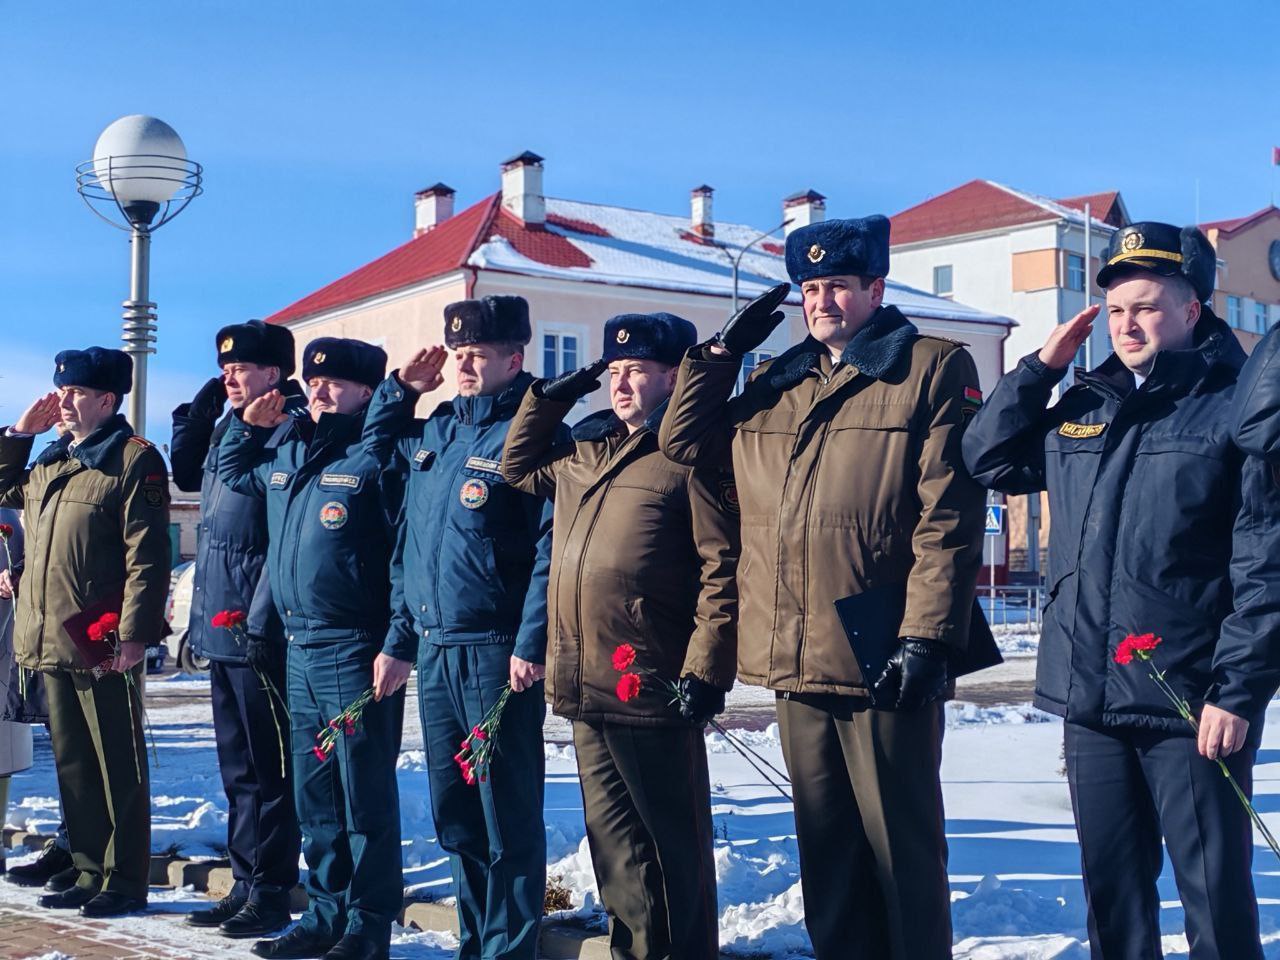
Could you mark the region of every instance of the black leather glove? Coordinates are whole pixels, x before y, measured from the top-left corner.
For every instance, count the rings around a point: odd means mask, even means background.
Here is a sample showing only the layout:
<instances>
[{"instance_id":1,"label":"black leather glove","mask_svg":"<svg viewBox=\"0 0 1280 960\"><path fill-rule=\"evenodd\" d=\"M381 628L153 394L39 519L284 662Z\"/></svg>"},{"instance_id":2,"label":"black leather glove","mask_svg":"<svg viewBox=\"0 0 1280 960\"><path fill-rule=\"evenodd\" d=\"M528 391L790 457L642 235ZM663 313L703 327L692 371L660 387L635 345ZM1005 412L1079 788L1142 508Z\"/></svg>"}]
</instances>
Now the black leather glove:
<instances>
[{"instance_id":1,"label":"black leather glove","mask_svg":"<svg viewBox=\"0 0 1280 960\"><path fill-rule=\"evenodd\" d=\"M599 381L601 375L608 365L608 361L601 359L578 369L551 379L538 380L533 387L537 397L559 402L572 403L603 386Z\"/></svg>"},{"instance_id":2,"label":"black leather glove","mask_svg":"<svg viewBox=\"0 0 1280 960\"><path fill-rule=\"evenodd\" d=\"M725 692L691 675L686 675L680 679L678 687L680 692L679 711L683 718L697 725L703 725L725 709Z\"/></svg>"},{"instance_id":3,"label":"black leather glove","mask_svg":"<svg viewBox=\"0 0 1280 960\"><path fill-rule=\"evenodd\" d=\"M246 657L248 664L257 671L265 674L275 670L277 663L277 658L273 644L261 637L250 635L247 640Z\"/></svg>"},{"instance_id":4,"label":"black leather glove","mask_svg":"<svg viewBox=\"0 0 1280 960\"><path fill-rule=\"evenodd\" d=\"M216 421L222 414L227 395L225 384L220 377L214 377L202 386L189 405L188 414L191 418Z\"/></svg>"},{"instance_id":5,"label":"black leather glove","mask_svg":"<svg viewBox=\"0 0 1280 960\"><path fill-rule=\"evenodd\" d=\"M736 312L716 336L713 341L736 357L740 357L760 346L784 319L784 313L777 309L790 292L791 284L787 282L778 284L754 299Z\"/></svg>"},{"instance_id":6,"label":"black leather glove","mask_svg":"<svg viewBox=\"0 0 1280 960\"><path fill-rule=\"evenodd\" d=\"M901 710L916 709L941 698L947 685L948 655L946 647L939 642L918 638L906 637L901 639L900 647L890 658L873 688L873 695L878 706Z\"/></svg>"}]
</instances>

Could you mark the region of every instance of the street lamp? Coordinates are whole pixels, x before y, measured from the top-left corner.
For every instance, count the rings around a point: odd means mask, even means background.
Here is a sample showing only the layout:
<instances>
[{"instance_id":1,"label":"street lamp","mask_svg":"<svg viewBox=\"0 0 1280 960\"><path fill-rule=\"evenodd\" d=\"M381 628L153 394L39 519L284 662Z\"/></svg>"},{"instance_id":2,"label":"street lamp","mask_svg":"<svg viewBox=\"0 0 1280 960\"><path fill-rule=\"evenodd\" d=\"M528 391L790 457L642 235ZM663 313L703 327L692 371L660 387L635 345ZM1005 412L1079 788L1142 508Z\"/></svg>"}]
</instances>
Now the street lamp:
<instances>
[{"instance_id":1,"label":"street lamp","mask_svg":"<svg viewBox=\"0 0 1280 960\"><path fill-rule=\"evenodd\" d=\"M747 251L757 243L769 236L784 228L792 222L792 218L786 218L775 227L758 235L743 247L733 261L732 277L733 295L733 314L737 314L739 301L738 288L738 283L740 262Z\"/></svg>"},{"instance_id":2,"label":"street lamp","mask_svg":"<svg viewBox=\"0 0 1280 960\"><path fill-rule=\"evenodd\" d=\"M77 190L93 212L110 225L131 233L131 271L130 298L124 302L123 349L133 357L133 384L129 399L129 421L137 433L146 432L147 355L155 352L156 330L155 304L149 300L149 250L151 233L180 213L202 190L202 165L187 159L185 145L172 127L153 117L133 114L116 120L100 134L91 159L76 166Z\"/></svg>"}]
</instances>

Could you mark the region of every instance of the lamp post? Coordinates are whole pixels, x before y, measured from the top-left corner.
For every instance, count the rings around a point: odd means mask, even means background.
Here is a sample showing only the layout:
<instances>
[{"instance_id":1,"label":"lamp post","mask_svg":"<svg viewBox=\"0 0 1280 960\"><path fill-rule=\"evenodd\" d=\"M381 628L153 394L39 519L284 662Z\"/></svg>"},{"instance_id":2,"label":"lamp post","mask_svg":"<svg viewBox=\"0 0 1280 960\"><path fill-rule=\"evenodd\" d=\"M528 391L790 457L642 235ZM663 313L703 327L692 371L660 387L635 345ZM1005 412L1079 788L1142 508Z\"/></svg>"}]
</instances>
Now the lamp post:
<instances>
[{"instance_id":1,"label":"lamp post","mask_svg":"<svg viewBox=\"0 0 1280 960\"><path fill-rule=\"evenodd\" d=\"M737 314L739 301L738 288L739 269L742 258L749 249L762 240L782 229L792 222L791 218L787 218L773 228L758 235L743 247L733 261L732 276L732 286L733 290L732 307L733 314Z\"/></svg>"},{"instance_id":2,"label":"lamp post","mask_svg":"<svg viewBox=\"0 0 1280 960\"><path fill-rule=\"evenodd\" d=\"M92 211L108 223L131 234L131 274L129 299L124 302L122 339L133 360L133 382L129 400L129 420L136 433L144 434L146 427L147 355L155 352L156 316L154 303L149 300L149 258L151 233L172 219L202 192L202 165L187 159L185 145L172 127L153 117L133 114L116 120L100 134L91 159L76 166L78 192Z\"/></svg>"}]
</instances>

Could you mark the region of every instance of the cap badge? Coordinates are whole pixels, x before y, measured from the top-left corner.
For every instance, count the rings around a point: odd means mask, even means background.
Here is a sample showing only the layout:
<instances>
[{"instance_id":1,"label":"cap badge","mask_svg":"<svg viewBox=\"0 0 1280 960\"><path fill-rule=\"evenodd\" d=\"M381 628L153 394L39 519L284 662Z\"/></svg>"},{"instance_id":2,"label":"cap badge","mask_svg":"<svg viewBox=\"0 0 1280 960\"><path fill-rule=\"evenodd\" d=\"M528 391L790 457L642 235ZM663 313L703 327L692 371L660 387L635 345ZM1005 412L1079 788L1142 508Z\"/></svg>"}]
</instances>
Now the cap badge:
<instances>
[{"instance_id":1,"label":"cap badge","mask_svg":"<svg viewBox=\"0 0 1280 960\"><path fill-rule=\"evenodd\" d=\"M234 348L234 341L232 337L228 336L223 339L219 345L219 353L228 353Z\"/></svg>"},{"instance_id":2,"label":"cap badge","mask_svg":"<svg viewBox=\"0 0 1280 960\"><path fill-rule=\"evenodd\" d=\"M462 328L462 321L461 317L455 316L451 322L450 327L451 331L456 333Z\"/></svg>"},{"instance_id":3,"label":"cap badge","mask_svg":"<svg viewBox=\"0 0 1280 960\"><path fill-rule=\"evenodd\" d=\"M1122 242L1122 249L1127 252L1139 249L1144 245L1144 238L1142 234L1138 232L1132 232L1125 236Z\"/></svg>"},{"instance_id":4,"label":"cap badge","mask_svg":"<svg viewBox=\"0 0 1280 960\"><path fill-rule=\"evenodd\" d=\"M57 372L61 373L65 371L65 364L59 363L57 366Z\"/></svg>"},{"instance_id":5,"label":"cap badge","mask_svg":"<svg viewBox=\"0 0 1280 960\"><path fill-rule=\"evenodd\" d=\"M808 249L807 257L810 262L815 264L820 262L825 257L826 252L819 244L815 243Z\"/></svg>"},{"instance_id":6,"label":"cap badge","mask_svg":"<svg viewBox=\"0 0 1280 960\"><path fill-rule=\"evenodd\" d=\"M624 328L618 330L616 337L616 342L620 344L624 344L628 342L630 338L629 332Z\"/></svg>"},{"instance_id":7,"label":"cap badge","mask_svg":"<svg viewBox=\"0 0 1280 960\"><path fill-rule=\"evenodd\" d=\"M312 358L313 363L322 364L326 361L326 354L322 351L317 351Z\"/></svg>"}]
</instances>

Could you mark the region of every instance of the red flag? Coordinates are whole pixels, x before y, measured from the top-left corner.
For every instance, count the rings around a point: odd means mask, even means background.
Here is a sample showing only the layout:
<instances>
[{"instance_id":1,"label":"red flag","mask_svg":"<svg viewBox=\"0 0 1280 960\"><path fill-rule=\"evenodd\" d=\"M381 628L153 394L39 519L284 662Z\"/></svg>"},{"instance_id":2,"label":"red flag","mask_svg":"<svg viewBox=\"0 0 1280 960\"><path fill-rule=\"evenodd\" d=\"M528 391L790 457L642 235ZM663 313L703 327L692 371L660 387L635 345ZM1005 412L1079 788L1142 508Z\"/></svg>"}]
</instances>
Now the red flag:
<instances>
[{"instance_id":1,"label":"red flag","mask_svg":"<svg viewBox=\"0 0 1280 960\"><path fill-rule=\"evenodd\" d=\"M1280 166L1280 147L1273 147L1273 166Z\"/></svg>"}]
</instances>

